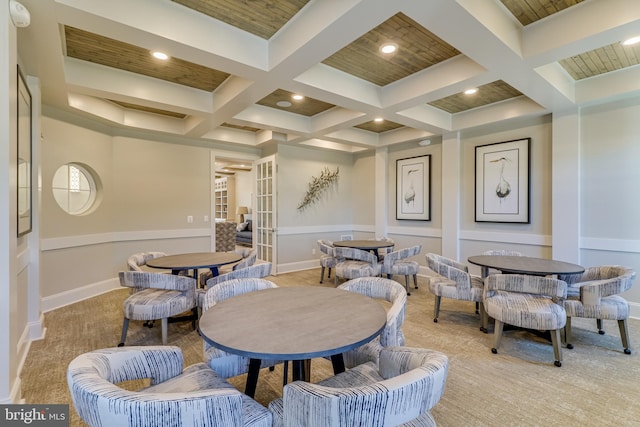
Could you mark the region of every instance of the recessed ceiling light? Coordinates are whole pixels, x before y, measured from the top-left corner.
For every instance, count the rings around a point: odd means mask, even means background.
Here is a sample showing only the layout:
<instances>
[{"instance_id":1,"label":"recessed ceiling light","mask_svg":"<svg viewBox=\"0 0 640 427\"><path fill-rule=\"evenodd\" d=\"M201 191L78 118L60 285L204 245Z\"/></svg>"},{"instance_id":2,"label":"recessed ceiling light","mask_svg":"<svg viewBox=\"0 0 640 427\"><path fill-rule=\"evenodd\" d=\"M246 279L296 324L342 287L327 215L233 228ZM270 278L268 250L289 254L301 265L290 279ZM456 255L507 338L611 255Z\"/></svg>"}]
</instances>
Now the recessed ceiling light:
<instances>
[{"instance_id":1,"label":"recessed ceiling light","mask_svg":"<svg viewBox=\"0 0 640 427\"><path fill-rule=\"evenodd\" d=\"M478 90L477 88L471 88L464 91L464 94L469 95L475 94Z\"/></svg>"},{"instance_id":2,"label":"recessed ceiling light","mask_svg":"<svg viewBox=\"0 0 640 427\"><path fill-rule=\"evenodd\" d=\"M288 101L284 101L278 101L276 104L277 106L285 108L293 106L292 105L292 103Z\"/></svg>"},{"instance_id":3,"label":"recessed ceiling light","mask_svg":"<svg viewBox=\"0 0 640 427\"><path fill-rule=\"evenodd\" d=\"M382 45L381 44L380 51L384 54L388 54L393 53L398 49L398 45L394 43L386 43Z\"/></svg>"},{"instance_id":4,"label":"recessed ceiling light","mask_svg":"<svg viewBox=\"0 0 640 427\"><path fill-rule=\"evenodd\" d=\"M304 96L299 94L294 94L293 96L292 94L292 99L296 100L300 100L304 99Z\"/></svg>"},{"instance_id":5,"label":"recessed ceiling light","mask_svg":"<svg viewBox=\"0 0 640 427\"><path fill-rule=\"evenodd\" d=\"M374 122L377 122L378 123L383 121L384 119L381 117L376 117L375 119L374 117Z\"/></svg>"},{"instance_id":6,"label":"recessed ceiling light","mask_svg":"<svg viewBox=\"0 0 640 427\"><path fill-rule=\"evenodd\" d=\"M636 36L628 39L622 42L623 45L628 46L633 45L640 42L640 36Z\"/></svg>"},{"instance_id":7,"label":"recessed ceiling light","mask_svg":"<svg viewBox=\"0 0 640 427\"><path fill-rule=\"evenodd\" d=\"M168 55L162 52L158 51L154 51L153 53L152 51L152 56L153 56L157 59L163 60L167 60L169 57Z\"/></svg>"}]
</instances>

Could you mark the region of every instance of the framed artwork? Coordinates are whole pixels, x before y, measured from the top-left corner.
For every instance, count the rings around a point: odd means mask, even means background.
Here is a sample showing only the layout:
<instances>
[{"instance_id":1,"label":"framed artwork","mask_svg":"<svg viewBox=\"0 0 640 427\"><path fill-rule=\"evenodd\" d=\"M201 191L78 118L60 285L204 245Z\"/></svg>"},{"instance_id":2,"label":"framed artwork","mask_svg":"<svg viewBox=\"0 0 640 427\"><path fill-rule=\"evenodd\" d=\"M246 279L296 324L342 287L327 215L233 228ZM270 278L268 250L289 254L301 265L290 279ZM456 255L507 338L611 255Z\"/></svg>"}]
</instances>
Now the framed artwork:
<instances>
[{"instance_id":1,"label":"framed artwork","mask_svg":"<svg viewBox=\"0 0 640 427\"><path fill-rule=\"evenodd\" d=\"M32 157L31 153L32 149L32 134L31 130L32 114L32 98L21 71L19 67L17 69L17 93L18 97L17 104L17 233L18 237L30 232L32 228L32 188L31 177Z\"/></svg>"},{"instance_id":2,"label":"framed artwork","mask_svg":"<svg viewBox=\"0 0 640 427\"><path fill-rule=\"evenodd\" d=\"M530 223L530 149L531 137L517 140L490 144L475 147L475 222L514 223Z\"/></svg>"},{"instance_id":3,"label":"framed artwork","mask_svg":"<svg viewBox=\"0 0 640 427\"><path fill-rule=\"evenodd\" d=\"M401 220L420 220L427 221L431 220L431 198L430 190L431 172L430 168L431 158L430 154L406 159L398 159L396 162L396 172L397 176L396 185L396 219Z\"/></svg>"}]
</instances>

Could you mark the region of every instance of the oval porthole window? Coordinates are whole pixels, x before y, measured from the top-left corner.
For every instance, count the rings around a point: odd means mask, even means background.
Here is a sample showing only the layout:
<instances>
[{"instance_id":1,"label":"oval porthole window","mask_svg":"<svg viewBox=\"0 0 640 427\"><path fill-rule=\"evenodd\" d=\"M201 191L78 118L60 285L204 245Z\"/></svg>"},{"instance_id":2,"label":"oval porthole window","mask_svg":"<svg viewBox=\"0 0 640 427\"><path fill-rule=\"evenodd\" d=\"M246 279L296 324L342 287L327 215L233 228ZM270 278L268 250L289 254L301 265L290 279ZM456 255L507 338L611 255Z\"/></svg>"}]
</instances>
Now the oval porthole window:
<instances>
[{"instance_id":1,"label":"oval porthole window","mask_svg":"<svg viewBox=\"0 0 640 427\"><path fill-rule=\"evenodd\" d=\"M89 213L97 206L98 194L100 187L100 183L98 177L92 169L86 165L77 163L69 163L60 167L56 172L53 179L53 195L58 205L66 212L72 215L81 215Z\"/></svg>"}]
</instances>

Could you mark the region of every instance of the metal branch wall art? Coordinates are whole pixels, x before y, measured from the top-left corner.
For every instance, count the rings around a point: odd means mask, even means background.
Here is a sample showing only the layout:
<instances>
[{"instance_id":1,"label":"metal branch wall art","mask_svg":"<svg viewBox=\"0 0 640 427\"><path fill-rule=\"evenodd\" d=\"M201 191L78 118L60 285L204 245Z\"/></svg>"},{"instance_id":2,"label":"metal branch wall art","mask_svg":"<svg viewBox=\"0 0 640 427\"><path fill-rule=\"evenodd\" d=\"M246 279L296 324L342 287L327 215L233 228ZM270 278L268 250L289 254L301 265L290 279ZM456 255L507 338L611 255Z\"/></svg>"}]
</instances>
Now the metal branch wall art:
<instances>
[{"instance_id":1,"label":"metal branch wall art","mask_svg":"<svg viewBox=\"0 0 640 427\"><path fill-rule=\"evenodd\" d=\"M338 184L339 168L337 167L335 172L333 172L326 166L319 177L311 177L311 181L309 182L307 192L302 200L296 208L301 211L308 207L313 203L320 199L321 195L332 185Z\"/></svg>"}]
</instances>

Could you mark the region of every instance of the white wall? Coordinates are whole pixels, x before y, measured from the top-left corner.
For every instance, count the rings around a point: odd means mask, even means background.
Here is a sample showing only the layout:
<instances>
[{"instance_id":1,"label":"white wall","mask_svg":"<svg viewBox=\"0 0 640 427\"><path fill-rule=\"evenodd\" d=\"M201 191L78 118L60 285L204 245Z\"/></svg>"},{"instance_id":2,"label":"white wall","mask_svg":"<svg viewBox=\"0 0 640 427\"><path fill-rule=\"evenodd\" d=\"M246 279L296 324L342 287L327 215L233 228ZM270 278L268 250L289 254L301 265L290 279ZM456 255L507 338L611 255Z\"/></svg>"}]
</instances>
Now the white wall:
<instances>
[{"instance_id":1,"label":"white wall","mask_svg":"<svg viewBox=\"0 0 640 427\"><path fill-rule=\"evenodd\" d=\"M581 166L580 177L581 195L580 199L581 265L592 266L606 264L618 264L629 266L640 274L640 198L638 198L638 188L640 184L640 97L583 109L581 120ZM632 315L640 317L640 286L637 278L634 287L624 295L632 303Z\"/></svg>"},{"instance_id":2,"label":"white wall","mask_svg":"<svg viewBox=\"0 0 640 427\"><path fill-rule=\"evenodd\" d=\"M250 212L252 211L253 207L252 198L253 194L253 190L254 172L237 172L235 175L235 185L236 195L235 193L236 206L244 206L248 207Z\"/></svg>"}]
</instances>

